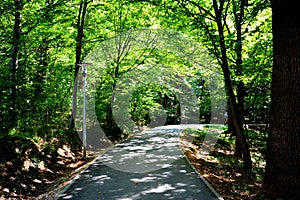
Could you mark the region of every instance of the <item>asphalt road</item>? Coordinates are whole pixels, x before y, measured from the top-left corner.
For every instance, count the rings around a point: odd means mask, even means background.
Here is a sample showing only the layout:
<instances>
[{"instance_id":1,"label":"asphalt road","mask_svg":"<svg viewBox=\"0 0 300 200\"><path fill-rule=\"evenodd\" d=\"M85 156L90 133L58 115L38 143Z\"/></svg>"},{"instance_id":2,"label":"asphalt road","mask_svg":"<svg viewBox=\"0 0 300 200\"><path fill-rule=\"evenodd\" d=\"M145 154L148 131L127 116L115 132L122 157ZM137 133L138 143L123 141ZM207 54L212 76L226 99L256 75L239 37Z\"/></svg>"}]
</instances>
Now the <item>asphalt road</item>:
<instances>
[{"instance_id":1,"label":"asphalt road","mask_svg":"<svg viewBox=\"0 0 300 200\"><path fill-rule=\"evenodd\" d=\"M145 131L126 141L111 148L102 155L97 158L88 168L84 170L76 180L66 188L64 192L58 195L57 199L63 200L68 199L78 199L82 200L97 199L129 200L144 199L150 200L171 199L197 199L201 200L210 199L222 199L205 180L203 182L203 177L197 173L187 160L184 155L181 148L179 134L183 126L168 126L160 127Z\"/></svg>"}]
</instances>

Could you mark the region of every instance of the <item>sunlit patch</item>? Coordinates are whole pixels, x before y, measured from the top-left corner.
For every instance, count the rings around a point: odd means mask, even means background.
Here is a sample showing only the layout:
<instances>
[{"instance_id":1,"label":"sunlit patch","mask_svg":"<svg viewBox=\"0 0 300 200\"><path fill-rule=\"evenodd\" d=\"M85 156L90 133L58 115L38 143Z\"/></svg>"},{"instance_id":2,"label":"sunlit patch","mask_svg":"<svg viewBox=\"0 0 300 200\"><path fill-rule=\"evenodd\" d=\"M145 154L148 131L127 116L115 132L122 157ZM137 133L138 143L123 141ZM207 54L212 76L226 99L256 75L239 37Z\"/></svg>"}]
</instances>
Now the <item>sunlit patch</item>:
<instances>
[{"instance_id":1,"label":"sunlit patch","mask_svg":"<svg viewBox=\"0 0 300 200\"><path fill-rule=\"evenodd\" d=\"M165 185L161 185L156 188L152 188L148 190L142 192L142 194L157 193L163 193L167 191L177 189L175 188L170 184L163 184Z\"/></svg>"},{"instance_id":2,"label":"sunlit patch","mask_svg":"<svg viewBox=\"0 0 300 200\"><path fill-rule=\"evenodd\" d=\"M20 153L20 151L18 147L16 147L15 150L16 153Z\"/></svg>"},{"instance_id":3,"label":"sunlit patch","mask_svg":"<svg viewBox=\"0 0 300 200\"><path fill-rule=\"evenodd\" d=\"M69 195L62 197L62 199L72 199L73 197L73 195Z\"/></svg>"},{"instance_id":4,"label":"sunlit patch","mask_svg":"<svg viewBox=\"0 0 300 200\"><path fill-rule=\"evenodd\" d=\"M63 145L62 148L58 148L57 152L60 156L70 158L73 160L75 160L75 158L74 154L67 145Z\"/></svg>"},{"instance_id":5,"label":"sunlit patch","mask_svg":"<svg viewBox=\"0 0 300 200\"><path fill-rule=\"evenodd\" d=\"M30 167L35 168L36 167L30 159L26 159L23 164L23 166L22 170L26 171L30 171L29 170Z\"/></svg>"},{"instance_id":6,"label":"sunlit patch","mask_svg":"<svg viewBox=\"0 0 300 200\"><path fill-rule=\"evenodd\" d=\"M33 182L38 183L42 183L42 181L37 179L34 179Z\"/></svg>"},{"instance_id":7,"label":"sunlit patch","mask_svg":"<svg viewBox=\"0 0 300 200\"><path fill-rule=\"evenodd\" d=\"M244 172L242 168L242 159L239 159L234 156L234 140L228 140L226 136L220 135L219 140L214 147L214 150L208 155L201 154L199 148L201 145L201 140L194 141L189 139L184 133L181 138L182 139L181 144L187 157L197 170L223 197L234 199L245 199L249 198L252 199L261 192L263 176L263 172L265 161L264 157L261 152L264 146L263 138L259 135L253 133L253 136L249 135L249 141L253 166L253 170L256 174L253 176Z\"/></svg>"},{"instance_id":8,"label":"sunlit patch","mask_svg":"<svg viewBox=\"0 0 300 200\"><path fill-rule=\"evenodd\" d=\"M151 177L144 177L140 179L136 178L129 179L132 181L136 183L149 182L155 181L157 178L158 177L153 177L149 176Z\"/></svg>"},{"instance_id":9,"label":"sunlit patch","mask_svg":"<svg viewBox=\"0 0 300 200\"><path fill-rule=\"evenodd\" d=\"M110 177L106 175L102 175L100 176L92 177L91 179L93 182L94 180L96 184L100 184L101 185L105 184L106 181L111 180L111 177Z\"/></svg>"}]
</instances>

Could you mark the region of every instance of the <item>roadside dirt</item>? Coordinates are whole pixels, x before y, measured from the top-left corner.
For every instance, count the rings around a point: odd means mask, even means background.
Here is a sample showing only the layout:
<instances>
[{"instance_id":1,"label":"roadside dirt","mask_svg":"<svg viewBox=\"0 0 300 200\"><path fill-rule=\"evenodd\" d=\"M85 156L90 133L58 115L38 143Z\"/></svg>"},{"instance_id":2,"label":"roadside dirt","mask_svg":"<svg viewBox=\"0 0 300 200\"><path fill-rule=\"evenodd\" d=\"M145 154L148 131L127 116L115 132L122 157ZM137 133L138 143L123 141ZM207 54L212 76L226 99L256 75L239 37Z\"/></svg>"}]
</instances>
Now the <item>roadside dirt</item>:
<instances>
[{"instance_id":1,"label":"roadside dirt","mask_svg":"<svg viewBox=\"0 0 300 200\"><path fill-rule=\"evenodd\" d=\"M67 145L62 142L55 139L49 147L43 144L35 144L28 139L15 137L9 137L0 139L0 156L1 154L0 167L1 172L0 177L0 199L20 199L28 200L33 199L37 200L42 199L52 199L56 193L62 189L96 157L102 152L87 152L87 157L83 158L82 153Z\"/></svg>"},{"instance_id":2,"label":"roadside dirt","mask_svg":"<svg viewBox=\"0 0 300 200\"><path fill-rule=\"evenodd\" d=\"M202 175L225 200L233 199L254 200L264 199L261 191L262 185L262 179L264 166L262 166L255 160L261 160L255 158L261 156L261 154L252 153L252 159L254 160L253 167L253 172L249 173L243 171L242 164L242 160L235 158L234 153L234 146L228 143L223 140L219 140L214 147L213 151L206 155L201 154L200 148L203 140L186 135L182 135L181 140L182 147L185 154L189 160L200 174Z\"/></svg>"},{"instance_id":3,"label":"roadside dirt","mask_svg":"<svg viewBox=\"0 0 300 200\"><path fill-rule=\"evenodd\" d=\"M23 141L17 140L12 143L6 141L1 143L2 147L8 148L4 151L10 151L15 153L12 155L8 155L7 159L11 159L9 156L14 156L18 157L18 154L22 152L23 157L7 162L0 162L1 173L0 178L0 199L24 199L28 200L32 199L39 200L53 199L56 193L58 193L68 184L99 155L103 152L87 152L87 156L84 160L81 153L74 153L68 146L61 144L57 152L51 154L46 154L41 151L33 144ZM254 168L252 173L247 173L242 170L242 161L234 157L234 145L219 139L213 150L209 155L201 155L200 148L202 140L196 137L192 137L187 135L181 135L181 142L183 150L187 157L197 170L215 189L224 199L264 199L261 193L263 168L256 160L260 160L261 155L254 147L252 156L254 161ZM21 150L16 149L23 142L24 144Z\"/></svg>"}]
</instances>

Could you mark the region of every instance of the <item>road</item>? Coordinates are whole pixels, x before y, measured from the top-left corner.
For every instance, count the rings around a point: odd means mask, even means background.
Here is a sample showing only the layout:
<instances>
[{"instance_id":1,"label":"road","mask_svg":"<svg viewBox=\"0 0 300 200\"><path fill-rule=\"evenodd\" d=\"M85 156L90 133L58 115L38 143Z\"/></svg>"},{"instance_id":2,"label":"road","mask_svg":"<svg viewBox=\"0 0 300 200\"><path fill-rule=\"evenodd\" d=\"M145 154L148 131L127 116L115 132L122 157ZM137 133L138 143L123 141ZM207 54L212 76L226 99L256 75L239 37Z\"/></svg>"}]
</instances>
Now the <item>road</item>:
<instances>
[{"instance_id":1,"label":"road","mask_svg":"<svg viewBox=\"0 0 300 200\"><path fill-rule=\"evenodd\" d=\"M179 133L184 127L180 125L166 126L144 131L132 138L112 147L102 155L95 159L93 163L86 169L67 187L63 193L59 194L57 199L78 199L82 200L97 199L131 200L142 199L152 200L166 199L170 199L174 200L179 199L197 199L201 200L210 199L222 199L206 181L194 169L187 160L181 148ZM198 127L201 125L194 125Z\"/></svg>"}]
</instances>

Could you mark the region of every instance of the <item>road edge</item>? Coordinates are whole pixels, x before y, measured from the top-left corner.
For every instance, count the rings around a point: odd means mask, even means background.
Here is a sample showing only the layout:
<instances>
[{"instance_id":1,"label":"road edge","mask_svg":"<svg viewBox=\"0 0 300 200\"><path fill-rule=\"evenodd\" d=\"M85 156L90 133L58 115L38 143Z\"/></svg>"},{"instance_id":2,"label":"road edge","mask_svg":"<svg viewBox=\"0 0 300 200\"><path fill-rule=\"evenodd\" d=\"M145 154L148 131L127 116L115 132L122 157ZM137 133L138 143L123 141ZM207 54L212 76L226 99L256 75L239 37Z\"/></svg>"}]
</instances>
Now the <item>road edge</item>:
<instances>
[{"instance_id":1,"label":"road edge","mask_svg":"<svg viewBox=\"0 0 300 200\"><path fill-rule=\"evenodd\" d=\"M103 155L106 151L107 150L103 150L100 154L95 157L92 161L82 167L85 169L83 169L73 178L72 178L66 186L56 194L55 193L54 198L51 199L54 200L59 200L68 189L73 185L75 181L79 179L81 175L93 165L99 157Z\"/></svg>"},{"instance_id":2,"label":"road edge","mask_svg":"<svg viewBox=\"0 0 300 200\"><path fill-rule=\"evenodd\" d=\"M224 200L219 194L208 182L202 175L203 174L200 174L194 166L186 156L184 153L184 156L186 160L190 166L197 174L201 180L201 181L205 182L204 183L211 191L219 200Z\"/></svg>"}]
</instances>

